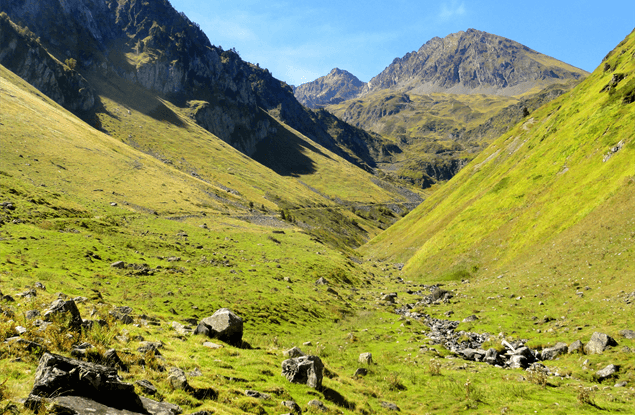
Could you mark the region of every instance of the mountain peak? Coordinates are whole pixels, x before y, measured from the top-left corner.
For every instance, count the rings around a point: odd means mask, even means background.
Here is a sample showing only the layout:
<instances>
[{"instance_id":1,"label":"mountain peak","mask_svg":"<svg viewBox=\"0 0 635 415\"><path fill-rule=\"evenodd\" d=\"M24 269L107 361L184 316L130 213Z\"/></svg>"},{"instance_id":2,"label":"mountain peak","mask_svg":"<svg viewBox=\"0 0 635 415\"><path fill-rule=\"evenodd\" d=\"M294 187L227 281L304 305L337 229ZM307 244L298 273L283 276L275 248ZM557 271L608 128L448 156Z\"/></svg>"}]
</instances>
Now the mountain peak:
<instances>
[{"instance_id":1,"label":"mountain peak","mask_svg":"<svg viewBox=\"0 0 635 415\"><path fill-rule=\"evenodd\" d=\"M319 78L312 82L306 83L296 88L294 92L296 99L304 105L311 108L320 108L327 105L336 104L351 98L357 96L365 84L355 76L349 72L336 67L330 71L328 75Z\"/></svg>"},{"instance_id":2,"label":"mountain peak","mask_svg":"<svg viewBox=\"0 0 635 415\"><path fill-rule=\"evenodd\" d=\"M394 89L420 94L436 92L445 92L461 94L484 93L494 95L519 95L535 87L571 79L578 79L586 75L584 71L537 52L519 43L506 38L471 28L466 30L450 34L443 38L436 37L429 40L417 51L396 59L381 73L370 81L362 93L364 95L380 89Z\"/></svg>"}]
</instances>

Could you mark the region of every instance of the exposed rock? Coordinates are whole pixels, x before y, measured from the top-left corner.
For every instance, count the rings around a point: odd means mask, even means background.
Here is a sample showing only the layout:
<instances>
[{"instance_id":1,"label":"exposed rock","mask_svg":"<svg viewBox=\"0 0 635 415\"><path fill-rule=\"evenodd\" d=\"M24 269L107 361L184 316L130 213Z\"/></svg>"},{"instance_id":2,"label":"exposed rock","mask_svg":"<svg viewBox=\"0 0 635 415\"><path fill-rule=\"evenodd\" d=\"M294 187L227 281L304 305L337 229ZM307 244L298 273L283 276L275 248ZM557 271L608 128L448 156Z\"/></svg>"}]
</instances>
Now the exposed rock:
<instances>
[{"instance_id":1,"label":"exposed rock","mask_svg":"<svg viewBox=\"0 0 635 415\"><path fill-rule=\"evenodd\" d=\"M45 353L40 360L35 377L34 385L29 398L25 404L33 410L37 410L38 403L41 403L41 398L54 398L58 404L68 405L74 413L86 414L86 409L80 411L81 405L91 405L91 401L119 409L124 409L135 412L146 413L168 413L166 412L152 412L146 406L148 402L141 400L134 390L134 386L120 381L116 369L100 365L67 358L57 355ZM169 413L180 413L179 411Z\"/></svg>"},{"instance_id":2,"label":"exposed rock","mask_svg":"<svg viewBox=\"0 0 635 415\"><path fill-rule=\"evenodd\" d=\"M224 347L224 346L211 342L204 342L202 345L205 347L212 349L220 349Z\"/></svg>"},{"instance_id":3,"label":"exposed rock","mask_svg":"<svg viewBox=\"0 0 635 415\"><path fill-rule=\"evenodd\" d=\"M359 356L358 361L360 364L364 364L369 365L373 364L372 353L361 353Z\"/></svg>"},{"instance_id":4,"label":"exposed rock","mask_svg":"<svg viewBox=\"0 0 635 415\"><path fill-rule=\"evenodd\" d=\"M263 400L267 400L271 399L271 396L267 394L252 390L246 390L245 393L246 396L254 398Z\"/></svg>"},{"instance_id":5,"label":"exposed rock","mask_svg":"<svg viewBox=\"0 0 635 415\"><path fill-rule=\"evenodd\" d=\"M568 352L569 354L576 353L582 354L584 351L584 347L583 343L579 340L575 340L568 348Z\"/></svg>"},{"instance_id":6,"label":"exposed rock","mask_svg":"<svg viewBox=\"0 0 635 415\"><path fill-rule=\"evenodd\" d=\"M627 329L620 331L620 333L624 338L629 339L635 339L635 331L631 330L625 330Z\"/></svg>"},{"instance_id":7,"label":"exposed rock","mask_svg":"<svg viewBox=\"0 0 635 415\"><path fill-rule=\"evenodd\" d=\"M5 339L5 343L10 345L12 347L19 347L31 353L36 353L37 355L41 355L47 351L47 348L41 344L21 338L21 337L16 336Z\"/></svg>"},{"instance_id":8,"label":"exposed rock","mask_svg":"<svg viewBox=\"0 0 635 415\"><path fill-rule=\"evenodd\" d=\"M294 401L282 401L280 406L283 406L291 410L291 413L296 414L301 414L302 412L301 407Z\"/></svg>"},{"instance_id":9,"label":"exposed rock","mask_svg":"<svg viewBox=\"0 0 635 415\"><path fill-rule=\"evenodd\" d=\"M604 352L608 347L617 346L617 342L612 338L604 333L594 332L591 338L588 343L584 346L584 350L586 354L600 354Z\"/></svg>"},{"instance_id":10,"label":"exposed rock","mask_svg":"<svg viewBox=\"0 0 635 415\"><path fill-rule=\"evenodd\" d=\"M356 77L347 71L335 68L326 76L320 77L314 81L303 84L294 89L294 94L300 103L310 108L320 108L328 105L337 104L343 101L356 97L365 84Z\"/></svg>"},{"instance_id":11,"label":"exposed rock","mask_svg":"<svg viewBox=\"0 0 635 415\"><path fill-rule=\"evenodd\" d=\"M355 372L353 376L354 377L362 377L367 375L368 373L368 369L364 368L358 368Z\"/></svg>"},{"instance_id":12,"label":"exposed rock","mask_svg":"<svg viewBox=\"0 0 635 415\"><path fill-rule=\"evenodd\" d=\"M123 261L117 261L111 264L112 269L113 268L120 269L124 269L126 266L125 262Z\"/></svg>"},{"instance_id":13,"label":"exposed rock","mask_svg":"<svg viewBox=\"0 0 635 415\"><path fill-rule=\"evenodd\" d=\"M328 285L328 282L326 278L322 277L321 277L314 283L317 285Z\"/></svg>"},{"instance_id":14,"label":"exposed rock","mask_svg":"<svg viewBox=\"0 0 635 415\"><path fill-rule=\"evenodd\" d=\"M328 411L328 409L324 404L324 403L319 400L315 399L313 399L307 403L307 406L310 407L316 408L316 409L324 412Z\"/></svg>"},{"instance_id":15,"label":"exposed rock","mask_svg":"<svg viewBox=\"0 0 635 415\"><path fill-rule=\"evenodd\" d=\"M157 393L157 389L150 381L146 380L139 380L134 383L140 388L143 393L150 395L154 395Z\"/></svg>"},{"instance_id":16,"label":"exposed rock","mask_svg":"<svg viewBox=\"0 0 635 415\"><path fill-rule=\"evenodd\" d=\"M202 334L212 338L216 338L220 340L239 347L242 343L243 329L243 322L241 318L228 309L222 308L215 312L212 316L202 319L193 334Z\"/></svg>"},{"instance_id":17,"label":"exposed rock","mask_svg":"<svg viewBox=\"0 0 635 415\"><path fill-rule=\"evenodd\" d=\"M400 409L396 404L382 401L381 400L380 405L383 407L389 410L394 411L400 411Z\"/></svg>"},{"instance_id":18,"label":"exposed rock","mask_svg":"<svg viewBox=\"0 0 635 415\"><path fill-rule=\"evenodd\" d=\"M186 336L190 334L192 334L193 330L191 328L179 323L175 321L171 322L171 327L181 336Z\"/></svg>"},{"instance_id":19,"label":"exposed rock","mask_svg":"<svg viewBox=\"0 0 635 415\"><path fill-rule=\"evenodd\" d=\"M132 324L134 321L133 317L130 315L132 312L132 308L124 306L122 307L117 307L110 311L110 315L111 315L117 320L124 324Z\"/></svg>"},{"instance_id":20,"label":"exposed rock","mask_svg":"<svg viewBox=\"0 0 635 415\"><path fill-rule=\"evenodd\" d=\"M149 352L153 352L156 355L161 355L159 349L163 347L163 345L161 342L143 341L142 341L140 346L138 347L137 351L144 354Z\"/></svg>"},{"instance_id":21,"label":"exposed rock","mask_svg":"<svg viewBox=\"0 0 635 415\"><path fill-rule=\"evenodd\" d=\"M555 346L548 348L542 350L541 355L542 360L553 360L561 354L567 353L569 349L567 344L562 342L558 342Z\"/></svg>"},{"instance_id":22,"label":"exposed rock","mask_svg":"<svg viewBox=\"0 0 635 415\"><path fill-rule=\"evenodd\" d=\"M299 348L294 346L294 347L288 350L282 352L284 357L293 358L300 357L305 355Z\"/></svg>"},{"instance_id":23,"label":"exposed rock","mask_svg":"<svg viewBox=\"0 0 635 415\"><path fill-rule=\"evenodd\" d=\"M611 364L600 370L595 373L595 377L598 381L602 381L614 375L619 369L619 367L615 365Z\"/></svg>"},{"instance_id":24,"label":"exposed rock","mask_svg":"<svg viewBox=\"0 0 635 415\"><path fill-rule=\"evenodd\" d=\"M479 320L477 319L479 318L475 315L471 315L462 320L463 323L472 322Z\"/></svg>"},{"instance_id":25,"label":"exposed rock","mask_svg":"<svg viewBox=\"0 0 635 415\"><path fill-rule=\"evenodd\" d=\"M189 384L186 375L184 371L180 369L175 367L171 367L168 372L168 377L167 379L170 385L175 389L179 390L183 390L187 392L192 390L192 388Z\"/></svg>"},{"instance_id":26,"label":"exposed rock","mask_svg":"<svg viewBox=\"0 0 635 415\"><path fill-rule=\"evenodd\" d=\"M72 300L68 300L58 299L52 303L49 309L44 314L44 318L49 321L53 318L68 318L68 328L80 329L82 323L82 319L79 311L74 301Z\"/></svg>"},{"instance_id":27,"label":"exposed rock","mask_svg":"<svg viewBox=\"0 0 635 415\"><path fill-rule=\"evenodd\" d=\"M282 362L282 375L286 377L290 382L302 384L306 384L310 387L317 389L321 387L323 376L323 364L321 360L318 356L302 356L297 358L288 359Z\"/></svg>"}]
</instances>

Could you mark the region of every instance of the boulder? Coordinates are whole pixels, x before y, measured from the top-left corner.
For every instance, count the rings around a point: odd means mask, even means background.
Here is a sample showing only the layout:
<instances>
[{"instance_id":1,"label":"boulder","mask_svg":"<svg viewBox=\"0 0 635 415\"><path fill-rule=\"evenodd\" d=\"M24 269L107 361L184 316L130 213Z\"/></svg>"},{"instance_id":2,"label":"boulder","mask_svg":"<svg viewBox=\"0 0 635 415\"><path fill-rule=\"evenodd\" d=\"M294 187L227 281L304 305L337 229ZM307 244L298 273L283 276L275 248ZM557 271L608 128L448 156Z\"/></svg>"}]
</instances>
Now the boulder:
<instances>
[{"instance_id":1,"label":"boulder","mask_svg":"<svg viewBox=\"0 0 635 415\"><path fill-rule=\"evenodd\" d=\"M130 315L133 311L132 308L125 306L121 307L117 307L110 311L110 315L111 315L117 320L124 324L132 324L134 321L133 317Z\"/></svg>"},{"instance_id":2,"label":"boulder","mask_svg":"<svg viewBox=\"0 0 635 415\"><path fill-rule=\"evenodd\" d=\"M483 361L491 365L495 365L498 363L499 359L498 353L496 349L492 348L491 348L486 351L485 357L484 355Z\"/></svg>"},{"instance_id":3,"label":"boulder","mask_svg":"<svg viewBox=\"0 0 635 415\"><path fill-rule=\"evenodd\" d=\"M321 388L322 384L324 366L321 360L318 356L303 356L296 358L288 359L282 362L282 375L286 377L292 383L306 384L310 387L317 389Z\"/></svg>"},{"instance_id":4,"label":"boulder","mask_svg":"<svg viewBox=\"0 0 635 415\"><path fill-rule=\"evenodd\" d=\"M591 338L588 343L584 346L584 350L586 354L600 354L609 347L618 345L616 341L612 338L604 333L594 332Z\"/></svg>"},{"instance_id":5,"label":"boulder","mask_svg":"<svg viewBox=\"0 0 635 415\"><path fill-rule=\"evenodd\" d=\"M146 380L139 380L134 383L140 388L142 392L148 395L154 395L156 394L158 390L157 389L150 381Z\"/></svg>"},{"instance_id":6,"label":"boulder","mask_svg":"<svg viewBox=\"0 0 635 415\"><path fill-rule=\"evenodd\" d=\"M479 318L475 315L471 315L462 320L463 323L472 322L479 320L477 319Z\"/></svg>"},{"instance_id":7,"label":"boulder","mask_svg":"<svg viewBox=\"0 0 635 415\"><path fill-rule=\"evenodd\" d=\"M528 362L526 357L522 355L514 355L510 357L508 364L511 369L516 369L520 368L525 369L528 367Z\"/></svg>"},{"instance_id":8,"label":"boulder","mask_svg":"<svg viewBox=\"0 0 635 415\"><path fill-rule=\"evenodd\" d=\"M175 367L169 369L167 381L175 390L183 390L187 392L192 390L192 388L189 384L186 375L184 371Z\"/></svg>"},{"instance_id":9,"label":"boulder","mask_svg":"<svg viewBox=\"0 0 635 415\"><path fill-rule=\"evenodd\" d=\"M245 393L246 396L254 398L263 400L267 400L271 399L271 396L267 394L252 390L246 390Z\"/></svg>"},{"instance_id":10,"label":"boulder","mask_svg":"<svg viewBox=\"0 0 635 415\"><path fill-rule=\"evenodd\" d=\"M373 364L372 353L361 353L359 356L358 361L360 364L364 364L369 365Z\"/></svg>"},{"instance_id":11,"label":"boulder","mask_svg":"<svg viewBox=\"0 0 635 415\"><path fill-rule=\"evenodd\" d=\"M542 360L553 360L561 354L567 353L569 349L567 344L562 342L558 342L555 346L549 348L543 349L541 354Z\"/></svg>"},{"instance_id":12,"label":"boulder","mask_svg":"<svg viewBox=\"0 0 635 415\"><path fill-rule=\"evenodd\" d=\"M73 300L68 300L58 299L52 303L49 309L44 314L44 318L48 321L54 318L57 319L68 319L68 328L78 329L80 328L83 320L77 307Z\"/></svg>"},{"instance_id":13,"label":"boulder","mask_svg":"<svg viewBox=\"0 0 635 415\"><path fill-rule=\"evenodd\" d=\"M610 377L614 375L619 369L619 367L615 365L611 364L600 370L595 373L595 378L599 381L601 381Z\"/></svg>"},{"instance_id":14,"label":"boulder","mask_svg":"<svg viewBox=\"0 0 635 415\"><path fill-rule=\"evenodd\" d=\"M389 410L394 411L400 411L400 409L396 404L388 402L381 401L380 404L383 407Z\"/></svg>"},{"instance_id":15,"label":"boulder","mask_svg":"<svg viewBox=\"0 0 635 415\"><path fill-rule=\"evenodd\" d=\"M368 373L368 369L364 368L358 368L355 372L353 376L354 378L362 377L366 376Z\"/></svg>"},{"instance_id":16,"label":"boulder","mask_svg":"<svg viewBox=\"0 0 635 415\"><path fill-rule=\"evenodd\" d=\"M584 350L584 348L583 343L579 340L577 340L571 344L568 348L568 352L569 354L576 353L582 354Z\"/></svg>"},{"instance_id":17,"label":"boulder","mask_svg":"<svg viewBox=\"0 0 635 415\"><path fill-rule=\"evenodd\" d=\"M211 338L216 338L220 340L236 346L242 345L243 327L243 323L242 319L227 308L222 308L215 312L212 316L202 319L193 334L202 334Z\"/></svg>"}]
</instances>

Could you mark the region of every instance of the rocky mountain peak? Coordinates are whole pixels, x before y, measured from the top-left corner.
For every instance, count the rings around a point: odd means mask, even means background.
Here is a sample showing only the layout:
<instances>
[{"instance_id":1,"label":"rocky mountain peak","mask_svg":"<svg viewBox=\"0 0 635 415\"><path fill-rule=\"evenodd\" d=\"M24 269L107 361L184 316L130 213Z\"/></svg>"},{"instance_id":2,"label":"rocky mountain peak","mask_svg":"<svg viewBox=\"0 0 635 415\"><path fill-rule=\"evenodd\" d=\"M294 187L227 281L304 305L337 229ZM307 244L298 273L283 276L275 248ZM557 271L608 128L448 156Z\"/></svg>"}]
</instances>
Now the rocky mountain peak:
<instances>
[{"instance_id":1,"label":"rocky mountain peak","mask_svg":"<svg viewBox=\"0 0 635 415\"><path fill-rule=\"evenodd\" d=\"M539 53L519 43L503 37L473 29L469 29L448 35L444 38L435 37L429 40L417 51L396 59L381 73L370 81L361 92L365 95L383 89L394 89L419 94L442 92L462 94L484 93L494 95L519 95L537 86L572 79L578 79L586 75L586 72Z\"/></svg>"},{"instance_id":2,"label":"rocky mountain peak","mask_svg":"<svg viewBox=\"0 0 635 415\"><path fill-rule=\"evenodd\" d=\"M351 98L357 96L365 84L355 76L349 72L335 67L328 75L319 78L312 82L306 83L296 88L294 93L299 102L310 108L320 108L327 105L336 104Z\"/></svg>"}]
</instances>

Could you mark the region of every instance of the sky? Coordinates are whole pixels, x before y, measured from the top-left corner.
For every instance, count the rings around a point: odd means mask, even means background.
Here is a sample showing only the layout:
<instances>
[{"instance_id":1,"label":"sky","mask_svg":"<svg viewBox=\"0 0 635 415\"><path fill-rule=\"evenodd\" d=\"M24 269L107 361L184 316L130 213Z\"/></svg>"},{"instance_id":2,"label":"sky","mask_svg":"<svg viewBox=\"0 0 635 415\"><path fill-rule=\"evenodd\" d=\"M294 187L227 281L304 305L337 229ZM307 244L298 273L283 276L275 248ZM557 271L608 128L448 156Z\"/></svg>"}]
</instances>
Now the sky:
<instances>
[{"instance_id":1,"label":"sky","mask_svg":"<svg viewBox=\"0 0 635 415\"><path fill-rule=\"evenodd\" d=\"M212 43L225 49L235 48L243 59L269 69L274 77L296 86L327 74L335 67L349 71L366 83L386 68L396 58L417 50L430 39L473 28L511 39L540 52L590 72L600 65L603 58L635 28L635 0L600 1L596 0L530 0L512 1L478 0L439 0L344 1L340 0L303 1L270 0L265 2L252 0L169 0L174 8L199 24Z\"/></svg>"}]
</instances>

